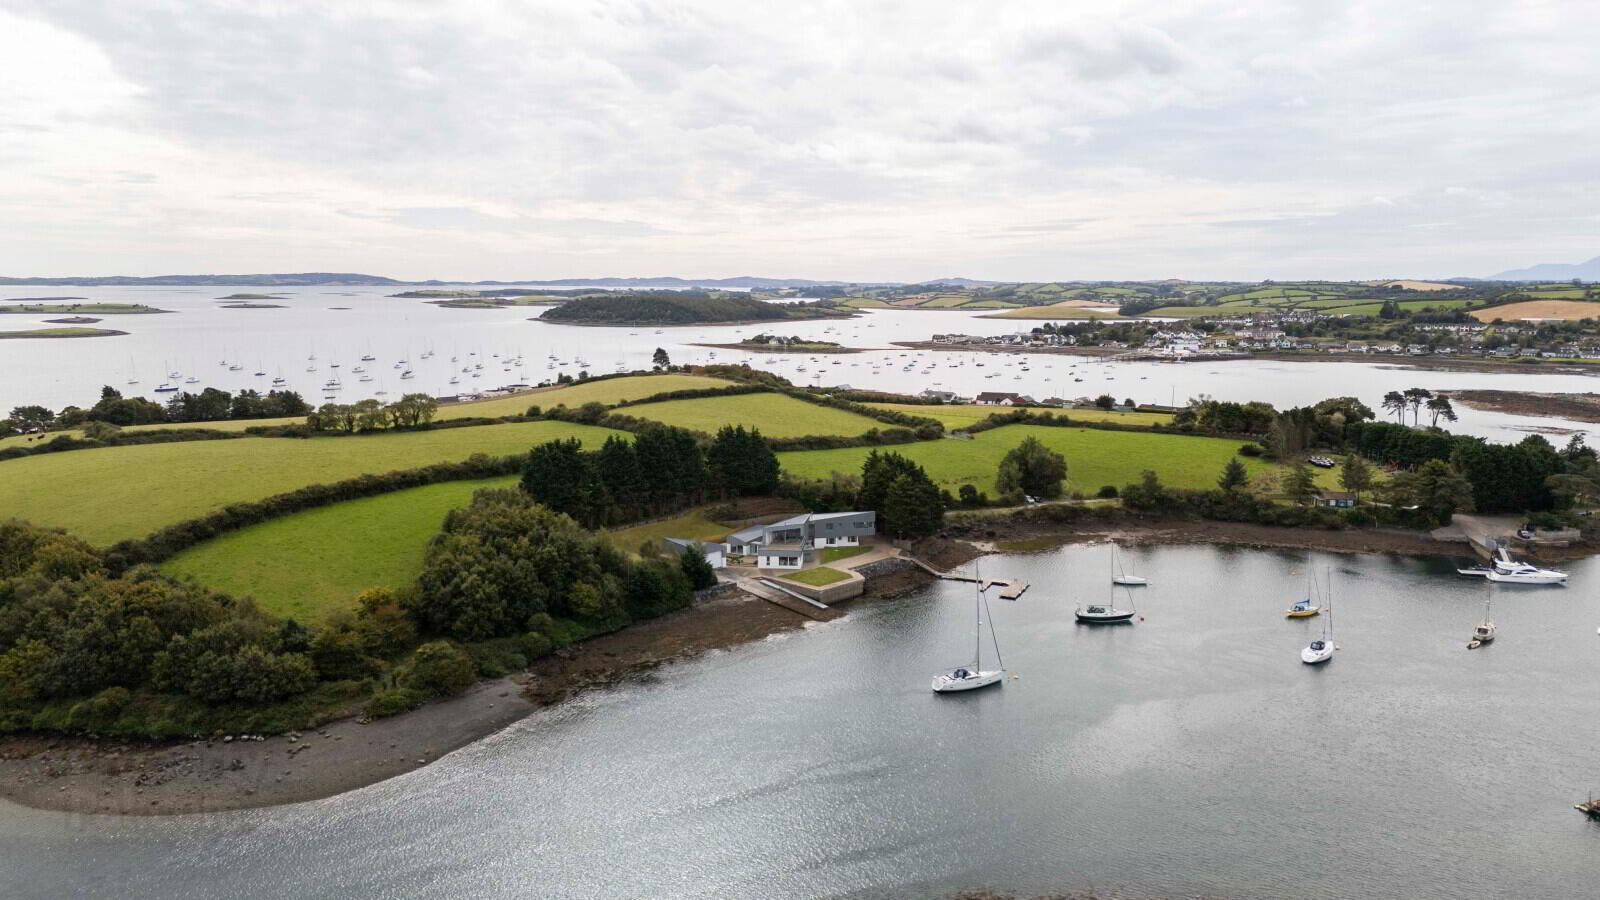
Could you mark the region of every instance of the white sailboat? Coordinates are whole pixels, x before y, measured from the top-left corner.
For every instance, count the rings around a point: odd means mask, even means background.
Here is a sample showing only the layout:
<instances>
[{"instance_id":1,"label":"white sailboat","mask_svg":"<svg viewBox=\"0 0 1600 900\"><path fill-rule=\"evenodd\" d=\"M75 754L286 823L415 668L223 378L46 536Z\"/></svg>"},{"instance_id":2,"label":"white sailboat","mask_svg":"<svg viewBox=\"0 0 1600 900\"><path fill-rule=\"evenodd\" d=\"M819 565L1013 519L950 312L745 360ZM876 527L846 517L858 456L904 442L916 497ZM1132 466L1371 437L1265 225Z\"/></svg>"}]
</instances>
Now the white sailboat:
<instances>
[{"instance_id":1,"label":"white sailboat","mask_svg":"<svg viewBox=\"0 0 1600 900\"><path fill-rule=\"evenodd\" d=\"M1149 583L1144 577L1127 574L1123 567L1117 545L1112 544L1112 551L1113 569L1112 580L1114 584L1128 586L1144 586Z\"/></svg>"},{"instance_id":2,"label":"white sailboat","mask_svg":"<svg viewBox=\"0 0 1600 900\"><path fill-rule=\"evenodd\" d=\"M1321 637L1313 641L1301 651L1302 662L1309 665L1324 663L1331 659L1336 648L1333 636L1333 610L1331 586L1331 569L1328 575L1328 583L1325 595L1327 602L1325 609L1327 615L1323 620L1323 631Z\"/></svg>"},{"instance_id":3,"label":"white sailboat","mask_svg":"<svg viewBox=\"0 0 1600 900\"><path fill-rule=\"evenodd\" d=\"M975 584L975 650L974 661L971 666L959 666L949 671L933 676L931 686L933 691L938 693L968 691L1003 682L1005 672L998 645L998 638L990 622L990 633L993 640L997 669L987 670L982 669L981 649L984 619L988 611L987 603L983 593L981 577L977 577Z\"/></svg>"},{"instance_id":4,"label":"white sailboat","mask_svg":"<svg viewBox=\"0 0 1600 900\"><path fill-rule=\"evenodd\" d=\"M1485 610L1483 620L1474 628L1472 637L1468 644L1468 649L1475 649L1494 640L1496 636L1496 627L1491 618L1491 610L1492 596L1485 600Z\"/></svg>"},{"instance_id":5,"label":"white sailboat","mask_svg":"<svg viewBox=\"0 0 1600 900\"><path fill-rule=\"evenodd\" d=\"M1094 624L1110 624L1131 623L1137 613L1131 592L1124 585L1130 604L1129 608L1120 608L1115 605L1115 587L1112 588L1112 599L1103 604L1092 604L1078 607L1075 611L1076 620L1081 623Z\"/></svg>"}]
</instances>

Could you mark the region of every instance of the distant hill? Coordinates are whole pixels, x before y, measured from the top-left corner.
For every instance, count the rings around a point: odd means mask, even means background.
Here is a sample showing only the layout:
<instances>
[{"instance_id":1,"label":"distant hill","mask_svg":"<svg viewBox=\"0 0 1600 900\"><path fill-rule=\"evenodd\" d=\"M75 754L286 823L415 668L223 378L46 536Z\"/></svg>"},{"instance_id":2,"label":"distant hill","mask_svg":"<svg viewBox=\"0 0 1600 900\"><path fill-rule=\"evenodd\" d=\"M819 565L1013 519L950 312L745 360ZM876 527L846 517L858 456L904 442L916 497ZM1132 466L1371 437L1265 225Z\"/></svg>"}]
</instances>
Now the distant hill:
<instances>
[{"instance_id":1,"label":"distant hill","mask_svg":"<svg viewBox=\"0 0 1600 900\"><path fill-rule=\"evenodd\" d=\"M123 276L0 277L0 285L107 286L286 286L351 285L394 286L462 284L483 285L586 285L645 288L654 287L774 289L852 285L848 282L742 276L729 278L691 279L672 277L610 277L461 282L436 280L408 281L356 273L296 273L289 274L173 275L143 277Z\"/></svg>"},{"instance_id":2,"label":"distant hill","mask_svg":"<svg viewBox=\"0 0 1600 900\"><path fill-rule=\"evenodd\" d=\"M275 286L346 285L400 285L406 283L384 277L353 273L298 273L292 274L204 275L173 275L142 277L124 276L85 276L50 278L32 277L24 278L0 276L0 285L113 286L216 286L222 285Z\"/></svg>"},{"instance_id":3,"label":"distant hill","mask_svg":"<svg viewBox=\"0 0 1600 900\"><path fill-rule=\"evenodd\" d=\"M1548 263L1535 265L1527 268L1509 270L1490 276L1488 280L1525 281L1566 281L1575 278L1585 280L1600 280L1600 255L1585 262L1576 264Z\"/></svg>"}]
</instances>

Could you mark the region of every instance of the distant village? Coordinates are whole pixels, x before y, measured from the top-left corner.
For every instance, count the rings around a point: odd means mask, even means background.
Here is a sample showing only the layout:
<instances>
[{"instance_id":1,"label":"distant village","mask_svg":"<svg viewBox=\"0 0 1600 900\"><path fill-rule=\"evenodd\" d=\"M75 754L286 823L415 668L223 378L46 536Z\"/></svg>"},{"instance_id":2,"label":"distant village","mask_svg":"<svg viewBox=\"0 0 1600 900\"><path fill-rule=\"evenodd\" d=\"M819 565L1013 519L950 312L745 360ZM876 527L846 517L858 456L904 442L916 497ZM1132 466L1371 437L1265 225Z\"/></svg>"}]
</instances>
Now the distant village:
<instances>
[{"instance_id":1,"label":"distant village","mask_svg":"<svg viewBox=\"0 0 1600 900\"><path fill-rule=\"evenodd\" d=\"M1270 353L1368 354L1495 359L1600 359L1600 335L1552 334L1537 323L1405 323L1405 338L1397 339L1305 334L1309 323L1329 323L1337 319L1305 312L1292 312L1239 320L1149 323L1130 328L1126 322L1077 322L1045 325L1026 332L997 335L933 334L932 344L1025 349L1094 348L1123 359L1208 360L1237 358Z\"/></svg>"}]
</instances>

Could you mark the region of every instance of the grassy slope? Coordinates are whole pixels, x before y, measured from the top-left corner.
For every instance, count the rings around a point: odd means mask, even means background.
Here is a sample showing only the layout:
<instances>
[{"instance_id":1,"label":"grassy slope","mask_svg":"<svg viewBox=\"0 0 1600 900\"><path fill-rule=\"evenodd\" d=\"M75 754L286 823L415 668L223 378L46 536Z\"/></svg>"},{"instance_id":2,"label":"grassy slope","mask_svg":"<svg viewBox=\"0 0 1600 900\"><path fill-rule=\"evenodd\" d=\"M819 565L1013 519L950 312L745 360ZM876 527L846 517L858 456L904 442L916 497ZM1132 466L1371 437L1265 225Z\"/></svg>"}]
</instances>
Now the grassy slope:
<instances>
[{"instance_id":1,"label":"grassy slope","mask_svg":"<svg viewBox=\"0 0 1600 900\"><path fill-rule=\"evenodd\" d=\"M463 459L475 452L504 456L555 438L578 437L593 445L616 431L556 422L528 422L421 432L335 438L296 439L252 438L93 449L36 456L0 462L0 511L43 525L64 527L95 544L142 536L159 527L206 513L229 503L254 500L310 484Z\"/></svg>"},{"instance_id":2,"label":"grassy slope","mask_svg":"<svg viewBox=\"0 0 1600 900\"><path fill-rule=\"evenodd\" d=\"M563 404L574 409L592 401L610 404L671 391L726 387L732 383L723 379L694 375L666 374L608 379L591 383L541 390L505 397L441 406L435 418L442 420L476 417L495 417L523 414L532 405L548 408ZM188 423L167 423L129 427L129 431L183 428L200 428L229 431L242 431L251 426L268 426L302 423L305 417L297 417L245 420L230 420Z\"/></svg>"},{"instance_id":3,"label":"grassy slope","mask_svg":"<svg viewBox=\"0 0 1600 900\"><path fill-rule=\"evenodd\" d=\"M1121 486L1137 480L1142 470L1153 469L1171 487L1212 488L1225 463L1234 456L1241 443L1236 440L1145 433L1037 426L1012 425L980 433L971 440L945 440L884 448L920 462L937 483L954 491L965 482L993 495L995 472L1002 455L1030 435L1067 457L1069 488L1091 493L1106 484ZM838 450L798 451L779 454L784 469L802 477L823 478L835 471L857 473L870 448L851 448ZM1241 458L1253 475L1271 465L1253 459Z\"/></svg>"},{"instance_id":4,"label":"grassy slope","mask_svg":"<svg viewBox=\"0 0 1600 900\"><path fill-rule=\"evenodd\" d=\"M1116 310L1104 310L1085 308L1080 306L1051 305L1047 306L1032 306L1010 309L986 316L986 318L1020 319L1029 320L1053 320L1115 318L1119 315Z\"/></svg>"},{"instance_id":5,"label":"grassy slope","mask_svg":"<svg viewBox=\"0 0 1600 900\"><path fill-rule=\"evenodd\" d=\"M776 438L815 435L857 436L871 429L889 426L857 414L825 407L777 394L762 393L671 401L626 407L618 412L712 434L723 425L738 424L759 428L763 435Z\"/></svg>"},{"instance_id":6,"label":"grassy slope","mask_svg":"<svg viewBox=\"0 0 1600 900\"><path fill-rule=\"evenodd\" d=\"M702 510L696 510L675 518L647 523L603 533L608 540L616 549L634 553L644 541L671 537L711 541L719 539L731 532L729 526L718 523L705 517Z\"/></svg>"},{"instance_id":7,"label":"grassy slope","mask_svg":"<svg viewBox=\"0 0 1600 900\"><path fill-rule=\"evenodd\" d=\"M1009 412L1010 408L979 405L935 405L880 403L870 403L866 405L882 409L891 410L940 421L949 429L965 427L987 418L993 414ZM1063 411L1073 419L1084 421L1107 421L1138 425L1148 425L1170 421L1171 416L1159 413L1128 413L1100 410L1071 409Z\"/></svg>"},{"instance_id":8,"label":"grassy slope","mask_svg":"<svg viewBox=\"0 0 1600 900\"><path fill-rule=\"evenodd\" d=\"M523 414L532 405L547 409L559 405L575 408L593 402L612 404L672 391L727 387L731 382L721 379L697 375L666 374L617 378L520 394L513 397L490 399L441 407L437 418L444 419L482 416L491 417Z\"/></svg>"},{"instance_id":9,"label":"grassy slope","mask_svg":"<svg viewBox=\"0 0 1600 900\"><path fill-rule=\"evenodd\" d=\"M348 608L356 595L368 587L398 588L413 581L420 575L423 552L449 510L467 504L476 489L515 485L515 476L481 481L450 482L349 501L280 518L225 535L184 552L161 566L169 574L192 577L209 587L240 596L253 596L266 611L308 623L318 621L334 610Z\"/></svg>"}]
</instances>

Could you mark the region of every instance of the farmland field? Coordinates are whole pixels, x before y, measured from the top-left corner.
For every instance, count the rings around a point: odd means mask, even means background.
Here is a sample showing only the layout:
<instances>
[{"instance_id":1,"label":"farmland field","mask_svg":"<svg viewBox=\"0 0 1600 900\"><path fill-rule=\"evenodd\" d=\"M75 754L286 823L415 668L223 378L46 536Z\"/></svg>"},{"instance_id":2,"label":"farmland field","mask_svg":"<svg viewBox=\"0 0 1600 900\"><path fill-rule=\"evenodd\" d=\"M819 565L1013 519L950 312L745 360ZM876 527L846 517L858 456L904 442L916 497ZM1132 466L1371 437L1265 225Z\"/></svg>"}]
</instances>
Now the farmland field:
<instances>
[{"instance_id":1,"label":"farmland field","mask_svg":"<svg viewBox=\"0 0 1600 900\"><path fill-rule=\"evenodd\" d=\"M1009 408L984 405L936 405L881 403L867 403L868 406L934 419L944 424L948 430L966 427L993 415L1013 411ZM1172 416L1161 413L1118 412L1096 409L1050 410L1057 414L1064 413L1075 420L1117 422L1134 425L1147 425L1169 422Z\"/></svg>"},{"instance_id":2,"label":"farmland field","mask_svg":"<svg viewBox=\"0 0 1600 900\"><path fill-rule=\"evenodd\" d=\"M1573 320L1588 318L1600 318L1600 303L1571 300L1535 300L1502 305L1473 311L1469 314L1481 322L1491 322L1497 319L1511 320L1524 319L1550 319Z\"/></svg>"},{"instance_id":3,"label":"farmland field","mask_svg":"<svg viewBox=\"0 0 1600 900\"><path fill-rule=\"evenodd\" d=\"M1211 316L1230 316L1247 315L1260 308L1249 306L1169 306L1157 308L1142 314L1139 318L1181 318Z\"/></svg>"},{"instance_id":4,"label":"farmland field","mask_svg":"<svg viewBox=\"0 0 1600 900\"><path fill-rule=\"evenodd\" d=\"M1054 320L1059 319L1077 319L1114 318L1118 316L1117 310L1110 308L1085 308L1083 300L1071 300L1046 306L1030 306L1011 309L988 316L987 318Z\"/></svg>"},{"instance_id":5,"label":"farmland field","mask_svg":"<svg viewBox=\"0 0 1600 900\"><path fill-rule=\"evenodd\" d=\"M993 495L996 469L1003 454L1031 435L1067 458L1069 488L1091 493L1107 483L1119 487L1137 480L1144 469L1155 470L1167 485L1189 488L1212 488L1225 463L1234 456L1241 443L1235 440L1148 433L1026 425L1010 425L977 434L972 440L949 439L883 448L921 463L940 486L954 491L967 482ZM856 474L871 448L851 448L838 450L796 451L778 454L784 470L801 477L825 478L835 471ZM1240 458L1252 474L1266 470L1271 465L1255 459Z\"/></svg>"},{"instance_id":6,"label":"farmland field","mask_svg":"<svg viewBox=\"0 0 1600 900\"><path fill-rule=\"evenodd\" d=\"M522 414L533 404L547 410L560 404L575 409L593 401L609 405L672 391L728 387L733 382L708 376L677 374L664 374L615 378L498 398L441 406L437 418L444 419L484 416L493 417Z\"/></svg>"},{"instance_id":7,"label":"farmland field","mask_svg":"<svg viewBox=\"0 0 1600 900\"><path fill-rule=\"evenodd\" d=\"M208 587L242 597L251 595L264 610L308 624L322 620L332 611L349 608L356 595L370 587L397 588L412 582L421 574L423 552L449 510L466 505L475 490L516 485L516 476L493 479L442 483L343 502L286 516L229 533L187 550L161 566L169 574L192 577Z\"/></svg>"},{"instance_id":8,"label":"farmland field","mask_svg":"<svg viewBox=\"0 0 1600 900\"><path fill-rule=\"evenodd\" d=\"M0 511L40 525L62 527L97 545L142 536L160 527L212 511L230 503L254 500L313 484L464 459L473 453L508 455L552 439L577 437L592 447L618 431L582 425L540 421L415 432L304 439L250 438L103 448L41 455L0 462Z\"/></svg>"},{"instance_id":9,"label":"farmland field","mask_svg":"<svg viewBox=\"0 0 1600 900\"><path fill-rule=\"evenodd\" d=\"M821 435L857 436L873 428L892 427L857 414L810 403L780 394L759 393L669 401L626 407L619 411L624 414L698 431L713 433L724 425L741 424L759 429L764 436L775 438Z\"/></svg>"}]
</instances>

